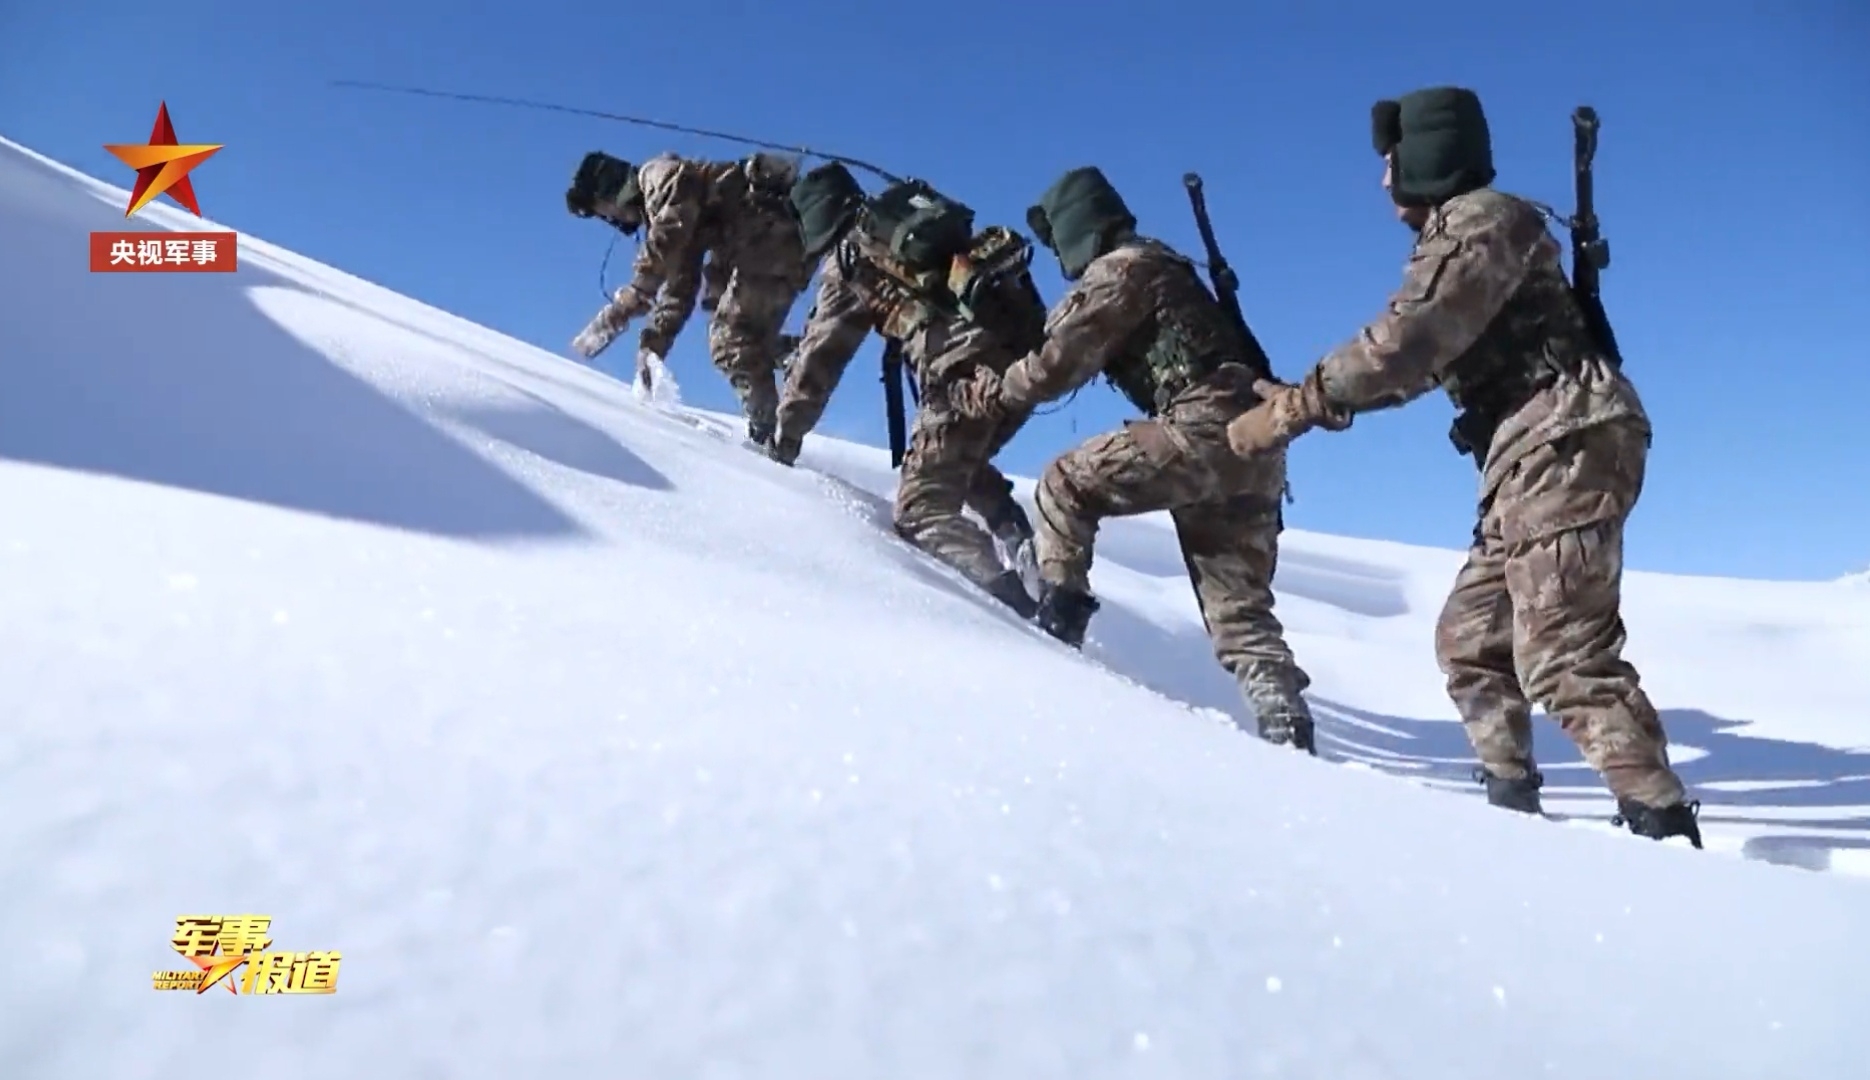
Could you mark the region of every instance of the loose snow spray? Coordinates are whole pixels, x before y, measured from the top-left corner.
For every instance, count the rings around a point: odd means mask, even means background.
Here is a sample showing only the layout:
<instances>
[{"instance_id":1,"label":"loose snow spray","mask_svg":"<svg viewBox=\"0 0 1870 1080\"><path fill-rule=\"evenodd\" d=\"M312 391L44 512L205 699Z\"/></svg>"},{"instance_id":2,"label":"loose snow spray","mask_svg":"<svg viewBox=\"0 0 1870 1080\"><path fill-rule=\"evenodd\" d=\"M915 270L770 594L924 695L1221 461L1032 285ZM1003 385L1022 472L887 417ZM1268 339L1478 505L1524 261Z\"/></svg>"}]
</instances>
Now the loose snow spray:
<instances>
[{"instance_id":1,"label":"loose snow spray","mask_svg":"<svg viewBox=\"0 0 1870 1080\"><path fill-rule=\"evenodd\" d=\"M671 374L663 358L648 350L640 350L637 356L636 375L632 384L632 391L636 401L664 408L675 408L681 404L680 387Z\"/></svg>"}]
</instances>

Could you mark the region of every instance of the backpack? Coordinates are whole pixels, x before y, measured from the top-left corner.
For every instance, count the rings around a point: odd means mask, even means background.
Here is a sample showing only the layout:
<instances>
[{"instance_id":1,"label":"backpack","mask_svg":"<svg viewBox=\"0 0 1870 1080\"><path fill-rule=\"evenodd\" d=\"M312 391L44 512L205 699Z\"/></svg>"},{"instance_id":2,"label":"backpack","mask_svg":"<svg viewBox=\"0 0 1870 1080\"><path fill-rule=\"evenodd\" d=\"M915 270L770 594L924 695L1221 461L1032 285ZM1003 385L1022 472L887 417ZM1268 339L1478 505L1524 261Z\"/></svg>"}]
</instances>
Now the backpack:
<instances>
[{"instance_id":1,"label":"backpack","mask_svg":"<svg viewBox=\"0 0 1870 1080\"><path fill-rule=\"evenodd\" d=\"M909 180L890 185L868 201L860 226L872 241L912 274L945 271L951 259L967 251L974 237L974 210L945 196L921 181Z\"/></svg>"}]
</instances>

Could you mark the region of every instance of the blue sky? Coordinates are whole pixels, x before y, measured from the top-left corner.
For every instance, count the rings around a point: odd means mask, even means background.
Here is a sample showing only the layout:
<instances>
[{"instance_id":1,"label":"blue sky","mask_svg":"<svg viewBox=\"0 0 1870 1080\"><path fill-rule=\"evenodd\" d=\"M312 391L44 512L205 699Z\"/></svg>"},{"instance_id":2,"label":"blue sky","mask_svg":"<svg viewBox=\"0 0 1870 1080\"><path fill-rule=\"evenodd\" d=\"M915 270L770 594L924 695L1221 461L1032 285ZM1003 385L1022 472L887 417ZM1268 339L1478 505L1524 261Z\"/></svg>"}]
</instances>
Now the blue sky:
<instances>
[{"instance_id":1,"label":"blue sky","mask_svg":"<svg viewBox=\"0 0 1870 1080\"><path fill-rule=\"evenodd\" d=\"M581 154L598 147L635 161L665 149L698 156L738 156L729 144L571 116L328 89L328 79L361 79L548 100L819 146L926 177L992 221L1022 227L1023 208L1065 168L1095 162L1115 179L1149 232L1192 252L1199 244L1178 177L1202 172L1221 242L1242 276L1242 304L1281 374L1294 378L1376 312L1397 280L1410 237L1392 218L1368 138L1369 103L1423 85L1456 82L1479 89L1491 115L1501 187L1570 209L1570 110L1589 102L1604 116L1597 202L1614 254L1605 299L1659 434L1627 554L1633 568L1751 577L1829 578L1870 565L1870 353L1862 332L1870 294L1870 9L1846 0L1780 5L1582 0L1559 7L1446 0L1438 5L949 1L936 9L799 0L788 5L698 0L663 7L540 0L516 4L90 0L6 6L0 14L0 134L126 188L133 177L101 144L143 141L163 99L183 140L227 144L194 178L206 215L556 352L596 310L607 229L566 215L561 195ZM1293 448L1293 527L1459 548L1471 532L1475 473L1445 442L1450 406L1438 395ZM1101 381L1023 431L1001 463L1032 476L1055 454L1131 415ZM820 430L880 444L883 428L874 339L855 364ZM672 355L689 402L729 409L727 386L708 366L699 317ZM1064 287L1047 262L1038 283L1050 302ZM621 285L631 248L621 243L609 279Z\"/></svg>"}]
</instances>

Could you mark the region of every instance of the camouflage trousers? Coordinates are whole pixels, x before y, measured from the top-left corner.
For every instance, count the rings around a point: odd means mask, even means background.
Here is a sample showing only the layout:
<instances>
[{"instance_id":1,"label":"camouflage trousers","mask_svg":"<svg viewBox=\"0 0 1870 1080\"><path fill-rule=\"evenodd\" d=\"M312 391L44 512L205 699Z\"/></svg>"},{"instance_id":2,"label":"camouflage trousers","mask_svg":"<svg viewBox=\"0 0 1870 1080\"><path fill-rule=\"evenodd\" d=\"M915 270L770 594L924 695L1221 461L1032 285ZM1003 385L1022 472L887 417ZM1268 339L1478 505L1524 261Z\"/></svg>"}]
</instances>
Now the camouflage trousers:
<instances>
[{"instance_id":1,"label":"camouflage trousers","mask_svg":"<svg viewBox=\"0 0 1870 1080\"><path fill-rule=\"evenodd\" d=\"M1498 778L1522 778L1534 770L1530 701L1537 701L1555 719L1616 796L1661 808L1684 800L1684 786L1669 764L1666 734L1633 666L1621 657L1628 636L1620 614L1624 524L1641 494L1649 439L1643 427L1621 421L1585 429L1534 452L1502 482L1482 509L1476 538L1438 620L1435 649L1449 692L1482 765Z\"/></svg>"},{"instance_id":2,"label":"camouflage trousers","mask_svg":"<svg viewBox=\"0 0 1870 1080\"><path fill-rule=\"evenodd\" d=\"M1026 422L1023 414L988 421L962 415L947 407L942 386L924 387L922 404L910 432L895 501L894 518L896 531L909 543L952 566L983 587L1007 571L990 533L964 515L963 508L971 509L995 532L1025 519L1013 496L1013 485L991 461Z\"/></svg>"},{"instance_id":3,"label":"camouflage trousers","mask_svg":"<svg viewBox=\"0 0 1870 1080\"><path fill-rule=\"evenodd\" d=\"M703 263L700 258L691 259L666 281L646 317L639 339L639 348L660 358L667 358L675 340L692 316L698 301L701 310L712 315L716 311L729 283L730 270L717 255Z\"/></svg>"},{"instance_id":4,"label":"camouflage trousers","mask_svg":"<svg viewBox=\"0 0 1870 1080\"><path fill-rule=\"evenodd\" d=\"M788 275L749 273L745 266L735 269L709 325L709 348L714 366L730 381L747 419L751 438L762 441L771 438L777 424L778 390L777 370L786 348L782 336L783 324L800 290Z\"/></svg>"},{"instance_id":5,"label":"camouflage trousers","mask_svg":"<svg viewBox=\"0 0 1870 1080\"><path fill-rule=\"evenodd\" d=\"M983 363L1003 369L1013 358L981 331L938 325L925 329L915 342L921 368L932 376L920 389L922 399L908 439L894 507L894 528L905 540L955 568L982 586L1006 571L990 534L965 516L962 509L972 509L994 533L1025 519L1013 495L1013 485L991 461L1024 425L1027 413L986 421L960 415L947 406L947 387ZM790 368L778 413L781 438L799 441L816 426L855 353L828 349L813 352Z\"/></svg>"},{"instance_id":6,"label":"camouflage trousers","mask_svg":"<svg viewBox=\"0 0 1870 1080\"><path fill-rule=\"evenodd\" d=\"M1311 682L1292 654L1275 613L1274 580L1282 522L1280 503L1286 480L1283 450L1248 461L1233 454L1225 436L1226 412L1179 420L1172 413L1166 417L1129 423L1121 430L1097 436L1054 460L1043 473L1037 492L1036 548L1041 575L1048 584L1088 592L1097 529L1104 519L1168 510L1217 661L1237 679L1248 703L1260 718L1312 719L1302 693Z\"/></svg>"}]
</instances>

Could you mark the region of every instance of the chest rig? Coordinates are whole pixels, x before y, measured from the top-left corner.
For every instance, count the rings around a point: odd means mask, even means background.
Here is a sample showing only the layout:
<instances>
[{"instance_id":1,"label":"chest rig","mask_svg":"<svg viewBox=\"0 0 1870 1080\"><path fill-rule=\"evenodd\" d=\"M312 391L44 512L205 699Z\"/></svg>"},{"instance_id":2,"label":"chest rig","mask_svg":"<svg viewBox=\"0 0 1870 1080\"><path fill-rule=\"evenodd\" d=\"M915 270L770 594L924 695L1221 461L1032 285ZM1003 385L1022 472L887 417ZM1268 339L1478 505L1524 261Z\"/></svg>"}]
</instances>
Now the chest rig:
<instances>
[{"instance_id":1,"label":"chest rig","mask_svg":"<svg viewBox=\"0 0 1870 1080\"><path fill-rule=\"evenodd\" d=\"M1449 434L1458 453L1474 456L1477 466L1484 468L1487 452L1501 423L1527 404L1534 396L1566 377L1578 378L1589 359L1601 351L1570 286L1555 261L1540 261L1471 347L1442 373L1439 383L1459 412Z\"/></svg>"},{"instance_id":2,"label":"chest rig","mask_svg":"<svg viewBox=\"0 0 1870 1080\"><path fill-rule=\"evenodd\" d=\"M1135 408L1149 416L1159 416L1185 389L1216 372L1224 363L1237 361L1239 353L1223 314L1204 287L1192 262L1159 242L1140 238L1124 246L1145 249L1150 259L1172 262L1176 269L1171 273L1146 275L1141 286L1150 290L1151 318L1132 346L1106 368L1105 377Z\"/></svg>"}]
</instances>

